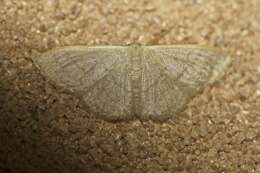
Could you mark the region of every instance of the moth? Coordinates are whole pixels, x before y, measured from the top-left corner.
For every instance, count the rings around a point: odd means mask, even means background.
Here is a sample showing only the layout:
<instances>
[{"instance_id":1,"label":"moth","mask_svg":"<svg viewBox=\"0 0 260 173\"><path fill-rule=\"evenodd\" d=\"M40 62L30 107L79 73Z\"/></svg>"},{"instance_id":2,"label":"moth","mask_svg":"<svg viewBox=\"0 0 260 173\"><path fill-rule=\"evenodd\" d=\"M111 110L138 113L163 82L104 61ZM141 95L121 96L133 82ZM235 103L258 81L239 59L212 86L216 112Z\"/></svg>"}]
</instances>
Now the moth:
<instances>
[{"instance_id":1,"label":"moth","mask_svg":"<svg viewBox=\"0 0 260 173\"><path fill-rule=\"evenodd\" d=\"M78 97L82 100L87 110L91 110L99 118L112 121L119 120L139 119L142 120L154 120L163 121L178 114L193 97L204 89L207 85L211 84L222 77L230 62L230 58L212 49L194 45L164 45L152 46L131 45L127 46L73 46L60 48L44 53L33 61L41 73L54 84L67 90Z\"/></svg>"}]
</instances>

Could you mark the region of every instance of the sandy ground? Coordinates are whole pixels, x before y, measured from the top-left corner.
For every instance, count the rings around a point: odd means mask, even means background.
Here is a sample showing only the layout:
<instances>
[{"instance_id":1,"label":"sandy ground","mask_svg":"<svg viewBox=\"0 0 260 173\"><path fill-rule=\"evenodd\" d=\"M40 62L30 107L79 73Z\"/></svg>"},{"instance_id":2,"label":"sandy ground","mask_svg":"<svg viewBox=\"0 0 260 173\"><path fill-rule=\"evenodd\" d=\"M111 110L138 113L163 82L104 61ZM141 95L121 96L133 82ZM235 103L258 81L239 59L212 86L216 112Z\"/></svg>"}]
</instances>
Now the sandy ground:
<instances>
[{"instance_id":1,"label":"sandy ground","mask_svg":"<svg viewBox=\"0 0 260 173\"><path fill-rule=\"evenodd\" d=\"M112 0L108 1L100 0L1 0L0 5L0 172L12 173L43 172L150 172L209 173L260 173L260 12L260 0L254 0ZM50 49L67 45L124 45L128 43L155 44L183 44L190 43L206 45L219 48L233 59L233 63L225 78L213 86L206 88L202 94L192 100L185 111L177 115L164 123L144 122L136 121L112 123L96 119L91 115L83 110L78 99L60 91L48 83L38 72L32 64L30 59L36 58L41 53Z\"/></svg>"}]
</instances>

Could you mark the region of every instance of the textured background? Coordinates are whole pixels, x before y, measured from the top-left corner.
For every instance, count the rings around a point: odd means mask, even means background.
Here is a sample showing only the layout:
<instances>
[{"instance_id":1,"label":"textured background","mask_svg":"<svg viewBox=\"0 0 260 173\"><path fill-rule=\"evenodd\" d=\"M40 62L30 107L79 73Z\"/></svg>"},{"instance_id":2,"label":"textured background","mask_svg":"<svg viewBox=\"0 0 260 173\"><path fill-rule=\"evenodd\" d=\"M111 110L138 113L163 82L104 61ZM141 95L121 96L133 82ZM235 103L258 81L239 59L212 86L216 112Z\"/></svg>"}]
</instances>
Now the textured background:
<instances>
[{"instance_id":1,"label":"textured background","mask_svg":"<svg viewBox=\"0 0 260 173\"><path fill-rule=\"evenodd\" d=\"M0 172L71 172L149 172L212 173L218 172L235 173L260 173L260 168L260 12L260 0L112 0L108 1L104 0L0 0ZM202 94L191 101L186 110L165 123L143 122L138 121L111 123L95 119L81 108L79 101L75 97L68 95L48 84L44 78L40 76L32 64L30 59L35 58L41 53L52 48L68 45L108 45L112 44L123 45L131 42L146 44L180 44L191 43L207 45L219 48L232 57L233 63L225 78L213 86L207 88Z\"/></svg>"}]
</instances>

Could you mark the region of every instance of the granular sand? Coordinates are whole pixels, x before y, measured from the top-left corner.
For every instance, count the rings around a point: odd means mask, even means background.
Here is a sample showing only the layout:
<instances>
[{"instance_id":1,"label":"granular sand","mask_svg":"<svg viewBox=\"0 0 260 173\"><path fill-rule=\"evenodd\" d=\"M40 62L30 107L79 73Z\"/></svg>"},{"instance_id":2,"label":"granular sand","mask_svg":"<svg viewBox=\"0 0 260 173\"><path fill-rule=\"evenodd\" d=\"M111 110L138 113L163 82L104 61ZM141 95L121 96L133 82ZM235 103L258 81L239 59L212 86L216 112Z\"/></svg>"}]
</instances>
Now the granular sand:
<instances>
[{"instance_id":1,"label":"granular sand","mask_svg":"<svg viewBox=\"0 0 260 173\"><path fill-rule=\"evenodd\" d=\"M1 0L0 5L0 172L12 173L19 172L23 173L30 172L154 172L205 173L260 173L260 12L260 0L217 0L124 0L120 1L116 0L76 0L72 1L66 0ZM129 43L154 44L195 44L206 45L219 48L233 59L233 63L224 79L214 85L209 87L200 95L192 100L184 112L163 123L133 121L112 123L97 119L92 115L83 110L78 99L65 93L51 85L41 76L33 65L31 60L49 49L70 45L124 45Z\"/></svg>"}]
</instances>

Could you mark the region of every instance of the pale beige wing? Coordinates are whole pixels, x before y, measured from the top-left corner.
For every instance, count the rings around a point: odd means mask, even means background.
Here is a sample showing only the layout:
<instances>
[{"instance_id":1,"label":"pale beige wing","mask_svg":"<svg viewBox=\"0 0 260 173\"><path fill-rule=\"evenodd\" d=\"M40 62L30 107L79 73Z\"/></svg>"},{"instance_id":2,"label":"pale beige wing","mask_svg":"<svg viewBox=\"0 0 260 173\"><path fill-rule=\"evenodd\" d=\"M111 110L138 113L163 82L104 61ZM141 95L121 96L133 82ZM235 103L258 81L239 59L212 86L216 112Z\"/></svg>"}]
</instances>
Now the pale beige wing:
<instances>
[{"instance_id":1,"label":"pale beige wing","mask_svg":"<svg viewBox=\"0 0 260 173\"><path fill-rule=\"evenodd\" d=\"M145 61L143 65L143 73L142 94L143 110L141 115L141 119L150 119L163 120L173 116L181 110L193 96L195 96L198 92L203 90L207 84L212 83L223 75L223 73L230 61L230 59L221 55L213 50L201 47L191 46L149 46L145 48L144 55Z\"/></svg>"},{"instance_id":2,"label":"pale beige wing","mask_svg":"<svg viewBox=\"0 0 260 173\"><path fill-rule=\"evenodd\" d=\"M81 47L77 46L75 47L67 47L51 51L44 54L39 58L35 60L35 65L40 68L41 73L54 83L54 84L62 87L81 97L81 98L89 109L94 112L95 115L103 119L114 120L131 118L130 105L130 95L129 97L130 86L128 74L128 56L126 47L115 46L93 47Z\"/></svg>"}]
</instances>

